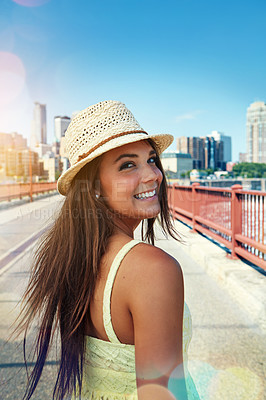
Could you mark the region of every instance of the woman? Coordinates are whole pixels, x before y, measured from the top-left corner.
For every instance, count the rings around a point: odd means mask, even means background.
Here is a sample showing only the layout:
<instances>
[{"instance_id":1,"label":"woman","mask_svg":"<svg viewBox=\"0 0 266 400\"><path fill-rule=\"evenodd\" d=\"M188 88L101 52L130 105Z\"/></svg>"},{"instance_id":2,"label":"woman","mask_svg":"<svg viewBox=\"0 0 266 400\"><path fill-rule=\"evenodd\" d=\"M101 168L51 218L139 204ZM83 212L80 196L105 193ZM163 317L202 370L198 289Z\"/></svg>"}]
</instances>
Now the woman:
<instances>
[{"instance_id":1,"label":"woman","mask_svg":"<svg viewBox=\"0 0 266 400\"><path fill-rule=\"evenodd\" d=\"M71 122L66 133L66 144L72 166L58 180L58 191L66 197L58 218L37 252L31 277L24 299L23 319L20 326L27 331L36 315L40 316L40 325L36 348L37 360L29 380L25 399L30 399L40 378L53 335L58 326L60 331L61 354L59 370L53 398L59 400L64 398L108 400L141 399L198 399L197 394L182 358L186 356L190 324L189 313L184 304L183 278L179 263L165 252L155 247L153 225L158 215L164 233L178 239L178 235L172 225L167 204L167 192L165 176L158 155L172 143L173 137L169 135L147 135L124 104L116 101L104 101L81 111ZM134 231L142 220L142 238L151 244L133 240Z\"/></svg>"}]
</instances>

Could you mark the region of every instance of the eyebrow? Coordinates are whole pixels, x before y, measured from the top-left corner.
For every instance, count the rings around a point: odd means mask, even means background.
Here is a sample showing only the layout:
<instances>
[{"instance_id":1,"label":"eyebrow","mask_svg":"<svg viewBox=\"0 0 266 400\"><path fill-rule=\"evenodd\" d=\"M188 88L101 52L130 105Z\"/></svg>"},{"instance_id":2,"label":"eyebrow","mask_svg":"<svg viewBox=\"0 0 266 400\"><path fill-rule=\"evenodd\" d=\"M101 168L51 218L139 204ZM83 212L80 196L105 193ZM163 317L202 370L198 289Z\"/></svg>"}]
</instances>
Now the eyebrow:
<instances>
[{"instance_id":1,"label":"eyebrow","mask_svg":"<svg viewBox=\"0 0 266 400\"><path fill-rule=\"evenodd\" d=\"M122 154L113 162L115 163L122 159L123 158L137 158L138 156L137 154L133 154L125 153L126 154ZM157 153L156 152L155 150L151 150L149 153L149 157L150 156Z\"/></svg>"}]
</instances>

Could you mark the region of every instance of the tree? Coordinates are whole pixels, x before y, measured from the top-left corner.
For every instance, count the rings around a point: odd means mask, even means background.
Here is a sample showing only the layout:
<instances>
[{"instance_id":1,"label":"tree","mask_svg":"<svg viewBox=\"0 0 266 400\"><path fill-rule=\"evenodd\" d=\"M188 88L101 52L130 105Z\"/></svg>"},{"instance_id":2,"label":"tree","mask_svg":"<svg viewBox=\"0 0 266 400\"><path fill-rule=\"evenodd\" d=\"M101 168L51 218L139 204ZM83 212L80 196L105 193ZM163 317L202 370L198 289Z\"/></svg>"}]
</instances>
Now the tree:
<instances>
[{"instance_id":1,"label":"tree","mask_svg":"<svg viewBox=\"0 0 266 400\"><path fill-rule=\"evenodd\" d=\"M244 178L260 178L265 176L266 172L266 164L264 163L254 163L242 162L244 163L240 163L233 166L233 174L235 177L240 176Z\"/></svg>"}]
</instances>

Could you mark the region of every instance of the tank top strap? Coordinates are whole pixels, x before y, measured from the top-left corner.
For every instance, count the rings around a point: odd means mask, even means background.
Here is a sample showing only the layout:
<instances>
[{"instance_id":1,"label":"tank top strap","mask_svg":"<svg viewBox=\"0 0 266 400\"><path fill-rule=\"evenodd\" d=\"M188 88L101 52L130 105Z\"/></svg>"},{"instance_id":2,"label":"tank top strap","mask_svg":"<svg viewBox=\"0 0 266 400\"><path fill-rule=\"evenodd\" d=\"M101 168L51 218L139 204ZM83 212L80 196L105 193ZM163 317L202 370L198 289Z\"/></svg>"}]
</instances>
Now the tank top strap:
<instances>
[{"instance_id":1,"label":"tank top strap","mask_svg":"<svg viewBox=\"0 0 266 400\"><path fill-rule=\"evenodd\" d=\"M117 337L114 331L111 319L111 295L114 282L117 272L121 263L123 259L130 250L137 244L142 241L134 239L124 245L119 251L115 257L110 268L106 282L103 299L103 320L104 326L108 339L113 343L121 343Z\"/></svg>"}]
</instances>

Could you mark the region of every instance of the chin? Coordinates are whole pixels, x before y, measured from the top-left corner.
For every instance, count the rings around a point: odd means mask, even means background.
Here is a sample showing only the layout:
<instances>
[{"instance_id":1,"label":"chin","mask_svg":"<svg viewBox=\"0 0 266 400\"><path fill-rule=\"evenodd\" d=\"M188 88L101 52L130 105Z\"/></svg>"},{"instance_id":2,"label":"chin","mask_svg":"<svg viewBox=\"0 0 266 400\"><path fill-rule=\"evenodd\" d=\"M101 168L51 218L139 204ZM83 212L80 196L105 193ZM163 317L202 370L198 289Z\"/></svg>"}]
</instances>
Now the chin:
<instances>
[{"instance_id":1,"label":"chin","mask_svg":"<svg viewBox=\"0 0 266 400\"><path fill-rule=\"evenodd\" d=\"M116 208L112 210L116 213L116 214L124 217L125 218L136 219L141 220L150 218L154 218L158 216L159 213L160 215L161 209L160 205L155 205L157 206L149 207L141 207L120 208Z\"/></svg>"},{"instance_id":2,"label":"chin","mask_svg":"<svg viewBox=\"0 0 266 400\"><path fill-rule=\"evenodd\" d=\"M154 218L157 217L161 210L160 211L160 207L159 209L148 210L140 213L141 214L139 214L142 219Z\"/></svg>"}]
</instances>

